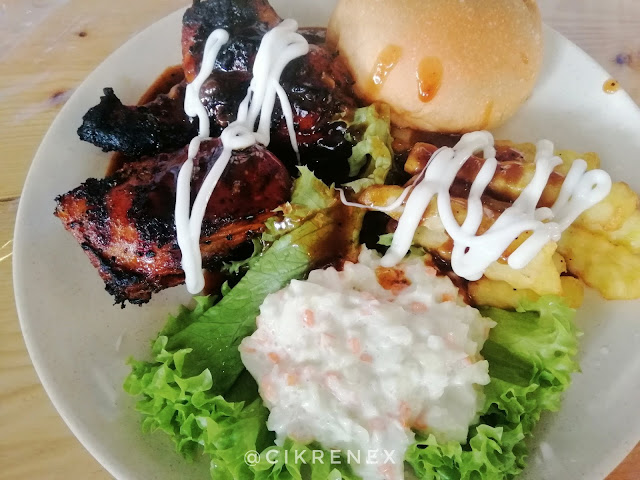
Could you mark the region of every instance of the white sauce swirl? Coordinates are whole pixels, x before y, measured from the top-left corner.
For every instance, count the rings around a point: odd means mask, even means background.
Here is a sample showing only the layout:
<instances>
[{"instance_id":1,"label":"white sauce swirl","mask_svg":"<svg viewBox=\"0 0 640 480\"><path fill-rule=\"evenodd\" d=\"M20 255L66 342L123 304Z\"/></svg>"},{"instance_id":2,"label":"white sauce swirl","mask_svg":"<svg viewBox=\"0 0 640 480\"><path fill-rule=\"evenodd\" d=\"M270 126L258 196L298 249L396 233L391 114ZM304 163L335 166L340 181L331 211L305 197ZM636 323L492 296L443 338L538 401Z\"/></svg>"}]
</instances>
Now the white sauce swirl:
<instances>
[{"instance_id":1,"label":"white sauce swirl","mask_svg":"<svg viewBox=\"0 0 640 480\"><path fill-rule=\"evenodd\" d=\"M465 134L455 147L437 149L415 183L404 191L402 196L393 204L384 208L366 207L384 211L389 211L399 207L405 198L409 196L395 232L392 244L382 261L382 265L389 267L396 265L405 257L412 243L415 233L430 202L436 195L439 215L446 231L453 240L453 247L451 263L455 273L468 280L478 280L491 263L497 260L517 237L527 231L533 231L532 235L509 256L508 265L515 269L524 268L542 249L550 241L558 241L562 233L586 210L603 200L611 190L611 177L600 169L588 171L586 162L581 159L575 160L564 181L557 199L552 208L536 208L554 168L563 162L555 155L553 143L544 139L537 144L536 167L534 177L513 204L503 212L493 225L482 235L477 234L483 218L483 207L481 197L496 172L497 163L493 136L487 130ZM471 156L480 151L484 153L485 162L472 184L469 195L467 215L463 224L459 225L453 213L449 191L459 171ZM362 205L345 202L354 206Z\"/></svg>"},{"instance_id":2,"label":"white sauce swirl","mask_svg":"<svg viewBox=\"0 0 640 480\"><path fill-rule=\"evenodd\" d=\"M193 162L199 151L201 143L210 137L210 120L200 97L201 86L211 74L221 48L229 39L229 33L222 29L215 30L206 41L200 72L186 88L184 107L186 115L199 118L199 135L192 140L189 146L187 160L182 166L178 176L176 193L175 220L178 244L182 254L182 266L188 291L193 294L199 293L204 287L200 241L202 223L208 202L234 151L248 148L257 143L267 146L270 142L271 119L277 98L280 102L289 133L293 150L298 154L298 149L291 106L284 90L279 82L284 69L291 61L308 53L309 45L305 38L297 32L298 24L294 20L286 19L263 36L253 67L253 76L246 97L240 104L236 120L227 126L219 136L224 148L205 179L190 210L191 185Z\"/></svg>"}]
</instances>

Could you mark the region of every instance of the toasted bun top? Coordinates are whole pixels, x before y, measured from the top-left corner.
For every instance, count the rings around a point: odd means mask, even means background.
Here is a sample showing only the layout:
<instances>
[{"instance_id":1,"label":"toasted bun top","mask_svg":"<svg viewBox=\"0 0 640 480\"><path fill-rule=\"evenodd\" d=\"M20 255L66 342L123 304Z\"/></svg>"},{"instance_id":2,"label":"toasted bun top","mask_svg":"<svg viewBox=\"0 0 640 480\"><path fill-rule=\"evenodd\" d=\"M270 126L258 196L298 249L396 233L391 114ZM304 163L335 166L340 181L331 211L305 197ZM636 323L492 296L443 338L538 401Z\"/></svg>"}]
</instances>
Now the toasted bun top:
<instances>
[{"instance_id":1,"label":"toasted bun top","mask_svg":"<svg viewBox=\"0 0 640 480\"><path fill-rule=\"evenodd\" d=\"M356 82L356 93L368 102L381 101L391 105L394 123L399 126L439 132L462 132L493 128L510 117L531 93L542 62L542 40L540 15L535 0L340 0L331 18L328 34L329 43L346 59Z\"/></svg>"}]
</instances>

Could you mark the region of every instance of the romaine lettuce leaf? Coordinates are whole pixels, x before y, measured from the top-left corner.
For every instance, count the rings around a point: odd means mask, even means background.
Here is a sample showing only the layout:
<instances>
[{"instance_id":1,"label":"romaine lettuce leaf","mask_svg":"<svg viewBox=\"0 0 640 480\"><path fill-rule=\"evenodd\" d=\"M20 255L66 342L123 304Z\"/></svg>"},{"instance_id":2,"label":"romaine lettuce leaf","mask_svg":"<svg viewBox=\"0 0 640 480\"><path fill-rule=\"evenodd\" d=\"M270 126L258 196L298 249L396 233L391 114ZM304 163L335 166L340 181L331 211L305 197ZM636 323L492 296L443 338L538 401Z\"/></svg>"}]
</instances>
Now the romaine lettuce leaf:
<instances>
[{"instance_id":1,"label":"romaine lettuce leaf","mask_svg":"<svg viewBox=\"0 0 640 480\"><path fill-rule=\"evenodd\" d=\"M373 184L384 184L387 175L392 167L393 155L392 144L393 140L390 131L390 107L385 104L375 104L356 110L353 121L349 126L349 132L358 132L358 136L351 135L352 140L357 141L348 160L350 168L349 176L359 178L345 185L351 188L357 193Z\"/></svg>"},{"instance_id":2,"label":"romaine lettuce leaf","mask_svg":"<svg viewBox=\"0 0 640 480\"><path fill-rule=\"evenodd\" d=\"M318 213L295 230L279 239L260 257L256 259L252 266L236 286L215 305L197 316L181 315L170 320L160 335L168 338L167 349L174 351L190 348L191 354L184 359L183 370L187 376L196 375L209 368L213 379L212 390L214 394L223 394L235 381L244 369L237 346L242 339L253 332L260 306L268 294L278 291L292 280L304 277L315 263L314 251L335 234L336 224L332 215Z\"/></svg>"}]
</instances>

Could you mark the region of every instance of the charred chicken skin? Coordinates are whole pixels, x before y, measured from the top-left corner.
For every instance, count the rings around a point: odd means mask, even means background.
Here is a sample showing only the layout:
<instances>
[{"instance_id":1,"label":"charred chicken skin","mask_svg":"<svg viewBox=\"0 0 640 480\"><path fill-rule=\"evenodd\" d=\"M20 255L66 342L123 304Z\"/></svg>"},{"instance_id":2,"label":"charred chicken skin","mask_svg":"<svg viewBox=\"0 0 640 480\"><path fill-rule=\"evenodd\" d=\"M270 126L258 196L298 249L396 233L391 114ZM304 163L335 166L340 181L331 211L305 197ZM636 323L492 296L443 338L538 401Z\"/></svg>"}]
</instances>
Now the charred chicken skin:
<instances>
[{"instance_id":1,"label":"charred chicken skin","mask_svg":"<svg viewBox=\"0 0 640 480\"><path fill-rule=\"evenodd\" d=\"M81 140L89 142L107 151L117 151L134 158L177 150L189 142L198 132L197 126L186 116L182 107L184 102L185 86L184 82L174 87L168 94L160 95L152 101L142 106L124 106L112 88L105 88L99 104L91 108L83 118L83 123L77 131Z\"/></svg>"},{"instance_id":2,"label":"charred chicken skin","mask_svg":"<svg viewBox=\"0 0 640 480\"><path fill-rule=\"evenodd\" d=\"M110 177L101 180L89 179L79 187L57 198L58 205L55 213L84 249L105 282L107 291L114 296L116 302L145 303L157 291L183 283L184 279L174 223L174 213L177 175L181 166L187 158L187 147L175 152L130 163ZM259 145L249 149L235 152L207 207L200 242L205 267L215 268L216 263L263 230L265 220L273 215L272 210L288 200L292 183L287 170L275 156ZM194 162L194 181L195 192L223 149L218 138L204 142Z\"/></svg>"}]
</instances>

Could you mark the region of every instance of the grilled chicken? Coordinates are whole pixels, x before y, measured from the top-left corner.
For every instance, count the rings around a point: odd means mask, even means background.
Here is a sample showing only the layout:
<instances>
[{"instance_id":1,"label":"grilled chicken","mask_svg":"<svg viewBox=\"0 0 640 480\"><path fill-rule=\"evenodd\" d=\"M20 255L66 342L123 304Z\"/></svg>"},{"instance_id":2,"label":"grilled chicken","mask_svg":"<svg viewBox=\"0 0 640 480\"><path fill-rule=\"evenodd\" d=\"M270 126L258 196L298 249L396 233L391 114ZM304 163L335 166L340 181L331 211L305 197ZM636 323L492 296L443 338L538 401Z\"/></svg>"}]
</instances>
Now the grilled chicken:
<instances>
[{"instance_id":1,"label":"grilled chicken","mask_svg":"<svg viewBox=\"0 0 640 480\"><path fill-rule=\"evenodd\" d=\"M180 168L187 158L186 144L197 134L197 119L188 119L183 110L185 86L199 71L206 40L216 28L229 30L230 40L220 52L213 72L201 90L201 99L211 118L211 134L215 137L233 120L250 83L252 66L263 35L282 20L265 0L209 0L195 2L183 17L183 71L172 88L143 106L124 106L111 89L106 89L100 103L86 114L78 135L105 150L122 152L129 158L122 168L103 180L90 179L78 188L57 198L56 214L85 250L117 302L145 303L157 291L184 282L174 224L175 180ZM264 222L274 208L289 200L292 176L297 163L281 108L277 102L272 119L272 140L268 150L260 146L236 152L209 203L203 227L201 246L204 267L216 272L219 263L264 229ZM327 182L343 182L347 177L351 145L345 138L346 124L335 120L355 107L351 77L339 59L324 46L323 30L310 29L303 32L312 44L309 54L290 63L282 74L281 83L291 102L302 163L307 165ZM204 176L220 153L220 140L205 141L196 160L192 188L196 193Z\"/></svg>"},{"instance_id":2,"label":"grilled chicken","mask_svg":"<svg viewBox=\"0 0 640 480\"><path fill-rule=\"evenodd\" d=\"M264 34L279 23L281 19L266 0L194 0L193 5L187 9L183 18L182 43L183 67L187 81L191 82L199 72L206 41L210 34L217 29L226 29L229 34L229 42L223 46L216 60L214 71L219 72L244 71L250 71L261 41Z\"/></svg>"},{"instance_id":3,"label":"grilled chicken","mask_svg":"<svg viewBox=\"0 0 640 480\"><path fill-rule=\"evenodd\" d=\"M177 244L174 219L176 180L180 168L187 158L187 147L176 152L127 164L112 176L101 180L89 179L79 187L57 198L57 207L55 213L84 249L105 282L107 291L115 297L116 303L130 302L140 304L148 301L154 292L183 283L184 276L181 266L181 254ZM235 152L207 207L201 238L201 248L204 266L215 269L216 263L263 230L265 220L274 215L271 211L289 199L291 187L291 179L285 167L275 156L261 146L255 146L247 150ZM216 138L203 143L194 163L193 191L197 192L200 185L222 150L221 142Z\"/></svg>"},{"instance_id":4,"label":"grilled chicken","mask_svg":"<svg viewBox=\"0 0 640 480\"><path fill-rule=\"evenodd\" d=\"M346 124L335 119L355 108L352 77L340 58L324 45L325 37L319 29L301 30L310 43L310 50L308 54L291 62L285 69L280 80L292 107L301 163L308 166L322 179L330 183L343 183L348 178L348 164L346 160L351 154L352 145L345 139ZM221 49L212 74L201 90L201 99L218 130L216 134L234 120L240 103L244 98L252 77L251 71L262 37L282 20L265 0L209 0L195 3L185 14L183 21L183 68L187 81L193 80L200 68L205 42L211 32L218 28L228 29L231 40ZM296 157L290 145L289 133L278 102L272 116L272 140L269 148L295 173Z\"/></svg>"},{"instance_id":5,"label":"grilled chicken","mask_svg":"<svg viewBox=\"0 0 640 480\"><path fill-rule=\"evenodd\" d=\"M324 34L319 28L300 31L312 43L309 54L290 63L283 72L281 83L291 102L300 154L300 163L307 165L321 178L329 183L346 181L348 174L347 158L351 155L352 144L345 139L346 123L337 120L356 106L352 90L353 80L340 58L326 48ZM182 39L183 55L183 68L187 82L192 81L199 70L206 40L215 29L224 28L230 33L230 40L220 51L212 74L202 87L201 98L211 118L211 134L216 137L236 116L239 104L243 100L252 77L251 69L262 38L267 31L282 20L265 0L208 0L194 3L184 14ZM81 139L93 143L106 151L119 151L131 158L171 151L184 145L196 133L197 119L189 119L183 112L184 88L183 82L168 95L163 95L149 104L136 107L123 106L112 90L106 89L100 103L88 111L78 132ZM287 166L294 174L297 158L290 145L289 133L278 102L273 114L272 142L269 147Z\"/></svg>"},{"instance_id":6,"label":"grilled chicken","mask_svg":"<svg viewBox=\"0 0 640 480\"><path fill-rule=\"evenodd\" d=\"M142 106L127 106L122 104L112 88L105 88L99 104L91 108L84 116L82 126L77 130L81 140L89 142L107 151L121 152L129 157L138 157L154 155L158 153L174 151L182 147L198 134L197 123L192 122L183 110L185 83L183 82L174 87L168 94L162 94L152 101Z\"/></svg>"}]
</instances>

